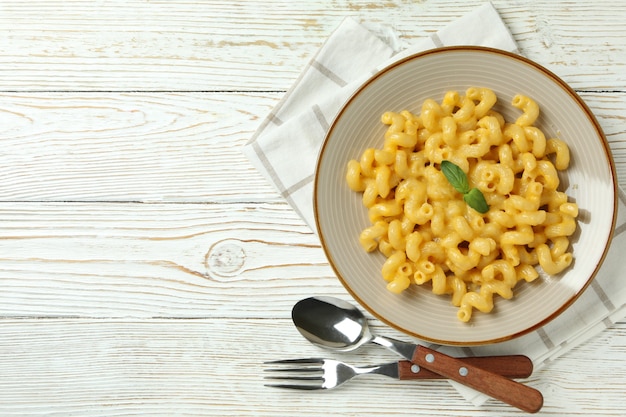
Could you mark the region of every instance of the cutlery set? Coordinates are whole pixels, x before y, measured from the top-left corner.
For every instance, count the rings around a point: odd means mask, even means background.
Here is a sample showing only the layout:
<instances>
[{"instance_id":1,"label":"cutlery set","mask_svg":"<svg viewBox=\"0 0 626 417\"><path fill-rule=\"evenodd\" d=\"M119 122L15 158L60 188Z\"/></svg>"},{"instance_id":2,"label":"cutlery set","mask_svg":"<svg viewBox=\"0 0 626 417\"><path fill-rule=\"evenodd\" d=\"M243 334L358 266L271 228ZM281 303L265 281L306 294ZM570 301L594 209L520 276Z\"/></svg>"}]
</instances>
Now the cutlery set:
<instances>
[{"instance_id":1,"label":"cutlery set","mask_svg":"<svg viewBox=\"0 0 626 417\"><path fill-rule=\"evenodd\" d=\"M310 390L335 388L357 376L368 374L377 374L400 380L439 379L444 379L445 377L421 367L406 360L365 367L357 367L335 360L316 358L307 359L292 359L264 362L278 367L266 369L267 372L281 373L277 376L269 376L265 378L293 382L290 384L285 383L267 384L274 387ZM521 355L512 355L510 356L495 356L459 358L461 361L501 375L508 378L526 378L532 374L533 365L528 357Z\"/></svg>"},{"instance_id":2,"label":"cutlery set","mask_svg":"<svg viewBox=\"0 0 626 417\"><path fill-rule=\"evenodd\" d=\"M526 378L532 374L533 365L530 359L522 355L514 355L454 358L430 348L372 334L367 326L367 320L361 311L348 302L331 297L318 296L304 299L295 304L292 311L292 319L299 332L314 345L340 352L351 351L369 342L382 346L401 356L406 360L366 367L357 367L335 360L314 358L281 360L265 362L268 366L266 379L276 381L267 385L271 387L306 390L333 389L357 376L367 374L377 374L401 380L434 379L450 379L472 388L531 414L539 411L543 404L543 396L538 390L515 381L511 378Z\"/></svg>"}]
</instances>

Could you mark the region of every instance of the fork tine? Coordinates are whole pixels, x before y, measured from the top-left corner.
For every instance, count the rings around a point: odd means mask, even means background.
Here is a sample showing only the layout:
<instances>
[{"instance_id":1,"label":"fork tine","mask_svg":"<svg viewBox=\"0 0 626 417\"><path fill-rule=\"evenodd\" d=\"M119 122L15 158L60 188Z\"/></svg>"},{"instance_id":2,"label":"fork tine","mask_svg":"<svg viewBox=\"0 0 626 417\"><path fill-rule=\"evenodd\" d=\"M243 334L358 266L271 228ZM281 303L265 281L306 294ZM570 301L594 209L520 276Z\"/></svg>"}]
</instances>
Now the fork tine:
<instances>
[{"instance_id":1,"label":"fork tine","mask_svg":"<svg viewBox=\"0 0 626 417\"><path fill-rule=\"evenodd\" d=\"M318 385L309 385L301 384L303 385L287 384L265 384L266 387L281 388L287 389L306 390L317 390L322 389L325 387Z\"/></svg>"},{"instance_id":2,"label":"fork tine","mask_svg":"<svg viewBox=\"0 0 626 417\"><path fill-rule=\"evenodd\" d=\"M264 369L265 372L274 373L263 378L266 380L292 381L295 383L279 383L265 384L265 386L277 388L308 390L316 390L324 388L324 379L323 375L324 371L322 367L325 361L324 359L314 358L306 358L304 359L291 359L270 361L264 362L264 364L273 365L278 365L274 368ZM289 365L285 367L281 367L281 365Z\"/></svg>"},{"instance_id":3,"label":"fork tine","mask_svg":"<svg viewBox=\"0 0 626 417\"><path fill-rule=\"evenodd\" d=\"M286 359L282 360L268 361L264 362L264 364L278 364L276 365L285 364L299 364L306 365L304 364L317 365L321 365L324 363L324 359L318 358L305 358L303 359Z\"/></svg>"},{"instance_id":4,"label":"fork tine","mask_svg":"<svg viewBox=\"0 0 626 417\"><path fill-rule=\"evenodd\" d=\"M319 376L267 376L263 379L270 380L283 380L304 381L318 381L323 382L323 377Z\"/></svg>"},{"instance_id":5,"label":"fork tine","mask_svg":"<svg viewBox=\"0 0 626 417\"><path fill-rule=\"evenodd\" d=\"M272 369L266 369L263 371L273 373L275 374L264 376L264 379L272 379L310 381L323 381L323 369L319 368L297 368L281 369L276 368ZM319 374L317 375L311 375L309 374ZM278 373L281 375L274 375Z\"/></svg>"},{"instance_id":6,"label":"fork tine","mask_svg":"<svg viewBox=\"0 0 626 417\"><path fill-rule=\"evenodd\" d=\"M301 373L322 372L322 368L318 367L317 368L313 367L304 367L302 368L274 368L264 369L264 372L280 372L287 373L292 372Z\"/></svg>"},{"instance_id":7,"label":"fork tine","mask_svg":"<svg viewBox=\"0 0 626 417\"><path fill-rule=\"evenodd\" d=\"M320 389L324 388L324 378L320 376L268 376L263 378L266 380L293 381L293 384L281 383L264 384L268 387L283 388L299 389L308 390ZM295 382L300 382L299 384Z\"/></svg>"},{"instance_id":8,"label":"fork tine","mask_svg":"<svg viewBox=\"0 0 626 417\"><path fill-rule=\"evenodd\" d=\"M265 372L302 373L323 372L322 366L324 363L324 359L312 358L307 358L305 359L292 359L280 360L264 362L264 364L275 365L300 365L297 367L284 367L286 368L279 367L264 369Z\"/></svg>"}]
</instances>

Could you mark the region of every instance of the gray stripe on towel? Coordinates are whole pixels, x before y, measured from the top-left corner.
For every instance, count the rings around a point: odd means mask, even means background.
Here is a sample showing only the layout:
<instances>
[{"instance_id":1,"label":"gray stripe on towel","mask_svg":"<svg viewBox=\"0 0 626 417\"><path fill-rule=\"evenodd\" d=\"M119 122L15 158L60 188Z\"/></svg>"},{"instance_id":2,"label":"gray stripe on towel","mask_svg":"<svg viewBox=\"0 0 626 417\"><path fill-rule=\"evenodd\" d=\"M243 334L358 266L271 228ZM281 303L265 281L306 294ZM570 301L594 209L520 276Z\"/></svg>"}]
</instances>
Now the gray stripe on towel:
<instances>
[{"instance_id":1,"label":"gray stripe on towel","mask_svg":"<svg viewBox=\"0 0 626 417\"><path fill-rule=\"evenodd\" d=\"M312 61L311 66L317 70L330 80L341 87L347 86L347 82L345 81L331 70L319 62L317 61Z\"/></svg>"},{"instance_id":2,"label":"gray stripe on towel","mask_svg":"<svg viewBox=\"0 0 626 417\"><path fill-rule=\"evenodd\" d=\"M314 114L318 122L322 128L325 133L328 131L330 126L319 105L315 104L312 108Z\"/></svg>"},{"instance_id":3,"label":"gray stripe on towel","mask_svg":"<svg viewBox=\"0 0 626 417\"><path fill-rule=\"evenodd\" d=\"M288 197L303 187L310 183L314 180L315 176L314 173L303 179L294 184L287 189L280 193L284 197Z\"/></svg>"},{"instance_id":4,"label":"gray stripe on towel","mask_svg":"<svg viewBox=\"0 0 626 417\"><path fill-rule=\"evenodd\" d=\"M543 328L539 328L541 329L536 330L536 332L540 337L545 346L549 349L551 349L555 346L553 342L550 338L549 336Z\"/></svg>"},{"instance_id":5,"label":"gray stripe on towel","mask_svg":"<svg viewBox=\"0 0 626 417\"><path fill-rule=\"evenodd\" d=\"M614 305L602 287L597 280L592 280L591 285L591 286L600 300L608 311L612 311L616 310Z\"/></svg>"},{"instance_id":6,"label":"gray stripe on towel","mask_svg":"<svg viewBox=\"0 0 626 417\"><path fill-rule=\"evenodd\" d=\"M430 37L436 47L443 47L444 45L444 44L439 37L437 33L433 33Z\"/></svg>"},{"instance_id":7,"label":"gray stripe on towel","mask_svg":"<svg viewBox=\"0 0 626 417\"><path fill-rule=\"evenodd\" d=\"M278 126L282 125L283 123L283 121L274 113L276 112L271 112L267 117L272 123Z\"/></svg>"},{"instance_id":8,"label":"gray stripe on towel","mask_svg":"<svg viewBox=\"0 0 626 417\"><path fill-rule=\"evenodd\" d=\"M265 168L268 174L272 179L281 194L283 194L285 190L285 187L281 180L279 176L274 169L271 163L268 159L258 142L254 142L252 145L255 152L259 160Z\"/></svg>"}]
</instances>

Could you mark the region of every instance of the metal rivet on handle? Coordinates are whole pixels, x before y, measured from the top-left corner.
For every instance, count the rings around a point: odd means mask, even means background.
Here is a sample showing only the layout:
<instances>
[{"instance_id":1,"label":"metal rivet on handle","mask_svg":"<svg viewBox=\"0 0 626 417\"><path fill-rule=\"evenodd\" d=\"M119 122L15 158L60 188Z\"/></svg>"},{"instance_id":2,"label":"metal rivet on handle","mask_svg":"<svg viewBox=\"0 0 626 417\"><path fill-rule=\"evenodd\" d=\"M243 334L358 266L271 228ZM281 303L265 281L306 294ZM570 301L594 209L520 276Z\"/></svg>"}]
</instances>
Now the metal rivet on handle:
<instances>
[{"instance_id":1,"label":"metal rivet on handle","mask_svg":"<svg viewBox=\"0 0 626 417\"><path fill-rule=\"evenodd\" d=\"M435 358L433 354L428 354L425 356L425 360L429 363L433 363L435 360Z\"/></svg>"},{"instance_id":2,"label":"metal rivet on handle","mask_svg":"<svg viewBox=\"0 0 626 417\"><path fill-rule=\"evenodd\" d=\"M411 367L411 371L416 374L420 372L421 369L420 369L419 365L413 364Z\"/></svg>"},{"instance_id":3,"label":"metal rivet on handle","mask_svg":"<svg viewBox=\"0 0 626 417\"><path fill-rule=\"evenodd\" d=\"M465 367L461 367L459 370L459 374L462 376L467 376L469 372L467 368Z\"/></svg>"}]
</instances>

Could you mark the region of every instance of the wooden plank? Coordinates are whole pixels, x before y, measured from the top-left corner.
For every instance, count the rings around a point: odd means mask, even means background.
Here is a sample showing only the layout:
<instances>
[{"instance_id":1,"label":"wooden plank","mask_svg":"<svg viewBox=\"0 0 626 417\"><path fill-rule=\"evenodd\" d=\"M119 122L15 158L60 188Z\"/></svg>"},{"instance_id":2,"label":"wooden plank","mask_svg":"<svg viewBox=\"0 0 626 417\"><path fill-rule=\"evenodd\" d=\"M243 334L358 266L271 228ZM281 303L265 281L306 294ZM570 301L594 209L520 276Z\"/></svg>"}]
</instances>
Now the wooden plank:
<instances>
[{"instance_id":1,"label":"wooden plank","mask_svg":"<svg viewBox=\"0 0 626 417\"><path fill-rule=\"evenodd\" d=\"M0 133L0 201L183 201L187 202L222 201L259 201L278 196L274 190L254 169L241 153L241 147L252 135L257 126L279 99L279 95L272 93L255 94L157 93L34 93L0 94L0 121L5 128Z\"/></svg>"},{"instance_id":2,"label":"wooden plank","mask_svg":"<svg viewBox=\"0 0 626 417\"><path fill-rule=\"evenodd\" d=\"M241 148L281 97L279 93L10 93L0 94L0 119L7 128L0 131L0 201L83 201L188 202L234 202L281 201L277 193L241 153ZM626 136L625 125L626 93L585 93L581 94L596 114L613 148L620 183L626 184Z\"/></svg>"},{"instance_id":3,"label":"wooden plank","mask_svg":"<svg viewBox=\"0 0 626 417\"><path fill-rule=\"evenodd\" d=\"M0 211L0 317L49 316L88 317L275 317L283 315L294 299L306 296L317 288L320 292L338 295L345 292L328 265L317 238L287 204L235 204L31 203L1 203Z\"/></svg>"},{"instance_id":4,"label":"wooden plank","mask_svg":"<svg viewBox=\"0 0 626 417\"><path fill-rule=\"evenodd\" d=\"M263 387L263 360L330 355L309 344L295 331L288 318L267 320L156 320L140 321L118 320L69 320L59 319L1 320L0 332L0 415L12 417L84 415L97 416L163 416L182 415L205 416L321 416L387 415L402 416L450 416L455 409L460 415L487 416L519 416L519 411L492 400L482 407L475 408L465 400L445 381L423 381L401 382L373 376L350 382L338 390L323 392L281 391ZM546 400L541 415L621 415L626 380L622 364L626 359L626 352L619 347L626 345L626 323L620 323L594 340L577 348L524 382L541 390ZM389 362L397 358L380 348L369 346L358 351L333 356L357 365ZM374 326L375 332L390 333L387 329ZM612 375L610 386L606 380L608 374Z\"/></svg>"},{"instance_id":5,"label":"wooden plank","mask_svg":"<svg viewBox=\"0 0 626 417\"><path fill-rule=\"evenodd\" d=\"M174 2L139 0L114 0L96 3L83 0L35 0L31 1L7 0L0 3L0 35L3 41L0 51L0 91L62 90L67 91L251 91L284 91L291 85L302 68L342 19L351 16L391 27L399 33L404 45L437 30L483 3L479 0L460 2L454 0L414 2L410 1L375 2L344 0L329 2L325 0L298 2L275 0L226 3L216 0L197 2ZM552 2L534 1L525 3L497 0L493 2L510 28L523 53L561 75L577 89L624 90L626 80L614 75L623 73L626 65L626 29L623 24L626 13L626 4L609 0L596 1L592 4L563 1Z\"/></svg>"}]
</instances>

